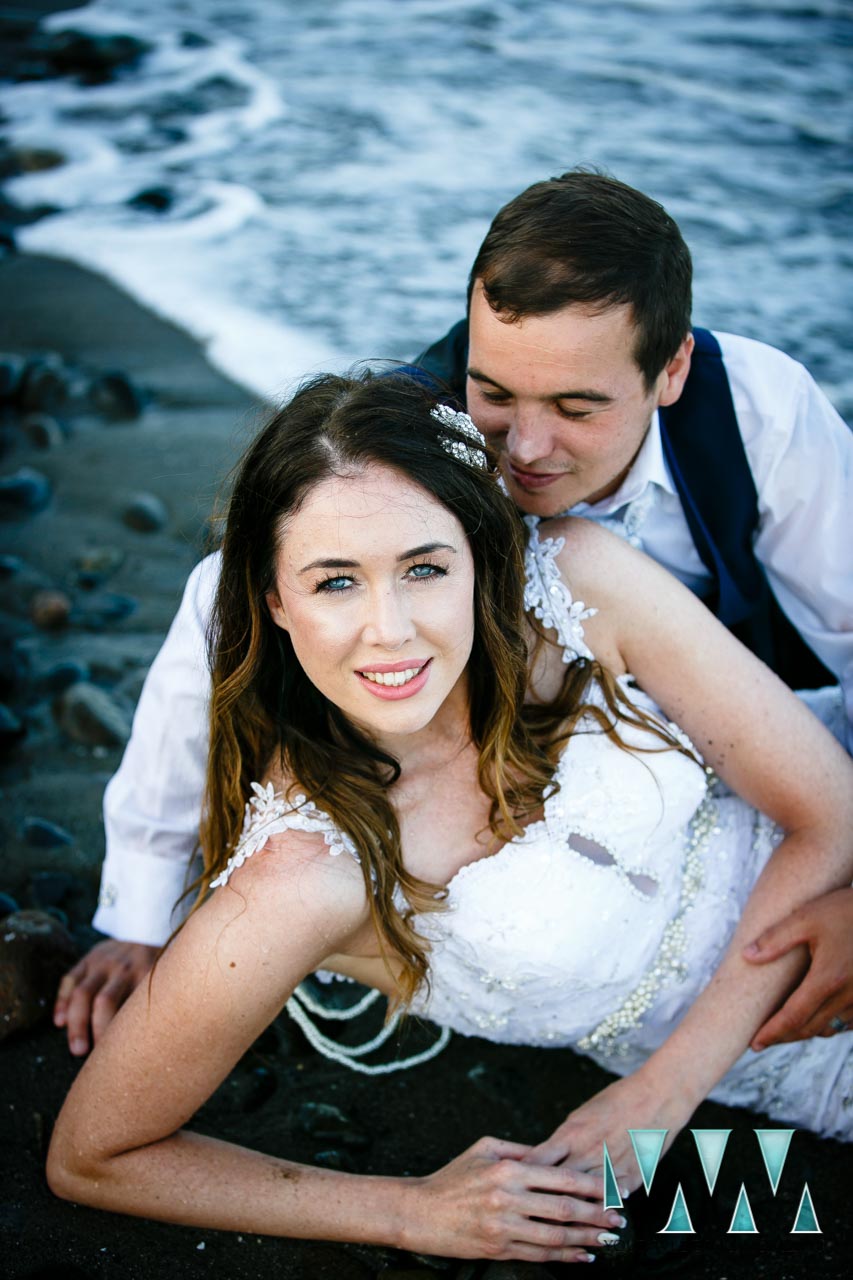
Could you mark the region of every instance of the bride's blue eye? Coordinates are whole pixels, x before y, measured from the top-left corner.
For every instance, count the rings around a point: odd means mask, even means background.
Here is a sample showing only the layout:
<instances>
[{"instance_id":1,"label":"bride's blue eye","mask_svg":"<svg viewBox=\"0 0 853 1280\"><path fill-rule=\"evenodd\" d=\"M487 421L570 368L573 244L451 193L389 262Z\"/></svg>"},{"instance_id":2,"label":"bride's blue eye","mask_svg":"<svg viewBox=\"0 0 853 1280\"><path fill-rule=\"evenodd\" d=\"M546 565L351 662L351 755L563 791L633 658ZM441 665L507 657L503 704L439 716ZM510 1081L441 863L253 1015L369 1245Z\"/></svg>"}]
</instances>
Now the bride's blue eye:
<instances>
[{"instance_id":1,"label":"bride's blue eye","mask_svg":"<svg viewBox=\"0 0 853 1280\"><path fill-rule=\"evenodd\" d=\"M349 577L337 576L321 581L315 588L315 592L339 593L351 587L352 581Z\"/></svg>"},{"instance_id":2,"label":"bride's blue eye","mask_svg":"<svg viewBox=\"0 0 853 1280\"><path fill-rule=\"evenodd\" d=\"M410 567L408 573L416 579L425 580L435 577L442 577L446 575L446 570L440 566L426 562L421 562Z\"/></svg>"}]
</instances>

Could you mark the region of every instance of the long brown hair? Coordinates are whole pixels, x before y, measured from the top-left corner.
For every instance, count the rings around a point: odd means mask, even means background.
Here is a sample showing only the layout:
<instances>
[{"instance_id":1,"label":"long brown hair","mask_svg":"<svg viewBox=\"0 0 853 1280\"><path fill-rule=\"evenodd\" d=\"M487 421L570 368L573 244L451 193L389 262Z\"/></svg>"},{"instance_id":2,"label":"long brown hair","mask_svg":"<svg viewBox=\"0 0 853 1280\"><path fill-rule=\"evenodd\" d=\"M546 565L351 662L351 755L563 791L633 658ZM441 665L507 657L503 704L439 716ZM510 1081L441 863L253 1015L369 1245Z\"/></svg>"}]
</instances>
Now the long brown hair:
<instances>
[{"instance_id":1,"label":"long brown hair","mask_svg":"<svg viewBox=\"0 0 853 1280\"><path fill-rule=\"evenodd\" d=\"M348 476L373 463L395 468L436 498L460 520L469 543L475 570L475 633L469 668L471 738L479 750L479 782L491 802L490 827L505 839L517 834L525 817L539 806L552 774L549 760L527 731L522 713L527 677L527 651L523 609L523 526L510 501L499 488L492 460L456 428L432 418L436 395L408 377L365 374L355 377L321 376L304 385L257 436L239 468L227 512L220 577L209 638L212 685L209 749L201 842L204 859L201 894L223 869L239 835L251 782L261 779L275 756L307 802L326 812L357 846L379 943L402 961L401 996L406 1001L427 975L426 947L410 923L414 913L440 908L445 888L411 875L403 863L398 823L387 790L400 775L399 764L349 722L309 681L294 653L288 633L273 625L264 597L274 587L277 538L282 519L295 511L311 489L331 476ZM393 903L398 884L410 906L402 915Z\"/></svg>"},{"instance_id":2,"label":"long brown hair","mask_svg":"<svg viewBox=\"0 0 853 1280\"><path fill-rule=\"evenodd\" d=\"M468 540L474 565L474 642L468 668L471 737L479 753L477 778L490 803L489 830L503 841L517 835L554 786L553 771L560 748L587 710L602 730L618 737L618 720L648 723L667 747L677 745L651 721L625 704L613 679L594 662L569 664L562 692L549 707L525 706L529 658L524 603L524 525L499 483L492 457L452 425L434 419L435 391L401 374L381 376L366 373L353 377L322 375L304 385L259 434L240 464L227 511L219 581L208 639L211 672L210 739L201 838L204 865L196 907L224 867L239 837L252 781L260 781L275 760L291 780L290 799L300 792L350 837L358 851L374 925L386 962L391 954L402 964L396 983L403 1003L428 979L427 945L411 924L415 914L440 909L447 889L410 874L403 861L399 825L387 791L400 775L400 764L363 734L310 682L295 655L287 632L274 625L264 598L275 586L276 553L282 519L295 512L310 491L329 477L354 475L372 463L392 467L431 494L459 519ZM600 679L611 716L587 704L584 696L594 675ZM398 885L409 904L401 914L393 900Z\"/></svg>"}]
</instances>

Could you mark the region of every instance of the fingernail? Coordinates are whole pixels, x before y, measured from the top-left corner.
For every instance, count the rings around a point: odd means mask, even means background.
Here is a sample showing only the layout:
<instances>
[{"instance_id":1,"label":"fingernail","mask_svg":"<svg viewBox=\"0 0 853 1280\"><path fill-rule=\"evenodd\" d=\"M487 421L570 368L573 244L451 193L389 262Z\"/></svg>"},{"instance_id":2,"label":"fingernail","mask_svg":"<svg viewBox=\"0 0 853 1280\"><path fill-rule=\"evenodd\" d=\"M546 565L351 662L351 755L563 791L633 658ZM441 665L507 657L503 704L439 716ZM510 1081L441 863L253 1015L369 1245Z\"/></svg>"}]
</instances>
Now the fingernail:
<instances>
[{"instance_id":1,"label":"fingernail","mask_svg":"<svg viewBox=\"0 0 853 1280\"><path fill-rule=\"evenodd\" d=\"M744 948L744 954L748 956L754 956L759 954L760 948L756 942L752 942Z\"/></svg>"},{"instance_id":2,"label":"fingernail","mask_svg":"<svg viewBox=\"0 0 853 1280\"><path fill-rule=\"evenodd\" d=\"M598 1243L602 1245L611 1245L619 1242L619 1236L611 1232L602 1232L597 1237Z\"/></svg>"},{"instance_id":3,"label":"fingernail","mask_svg":"<svg viewBox=\"0 0 853 1280\"><path fill-rule=\"evenodd\" d=\"M588 1262L594 1262L596 1259L596 1255L590 1254L581 1255L581 1260Z\"/></svg>"},{"instance_id":4,"label":"fingernail","mask_svg":"<svg viewBox=\"0 0 853 1280\"><path fill-rule=\"evenodd\" d=\"M620 1229L624 1229L627 1225L626 1219L621 1215L614 1212L608 1215L608 1220L609 1224Z\"/></svg>"},{"instance_id":5,"label":"fingernail","mask_svg":"<svg viewBox=\"0 0 853 1280\"><path fill-rule=\"evenodd\" d=\"M621 1186L620 1189L620 1193L623 1199L627 1199L630 1194L630 1189L626 1186Z\"/></svg>"},{"instance_id":6,"label":"fingernail","mask_svg":"<svg viewBox=\"0 0 853 1280\"><path fill-rule=\"evenodd\" d=\"M71 1041L70 1049L72 1053L76 1055L81 1055L85 1053L87 1048L87 1044L85 1040L79 1039L75 1039Z\"/></svg>"}]
</instances>

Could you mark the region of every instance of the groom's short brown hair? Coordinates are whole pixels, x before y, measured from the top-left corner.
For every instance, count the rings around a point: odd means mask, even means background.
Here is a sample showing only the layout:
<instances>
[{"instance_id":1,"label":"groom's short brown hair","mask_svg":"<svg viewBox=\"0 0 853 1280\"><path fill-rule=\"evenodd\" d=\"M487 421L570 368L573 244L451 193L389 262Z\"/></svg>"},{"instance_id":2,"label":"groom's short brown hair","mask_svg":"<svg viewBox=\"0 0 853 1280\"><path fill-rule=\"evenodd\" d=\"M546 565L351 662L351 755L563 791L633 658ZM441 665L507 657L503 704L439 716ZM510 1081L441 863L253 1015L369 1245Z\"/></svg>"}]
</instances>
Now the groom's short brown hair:
<instances>
[{"instance_id":1,"label":"groom's short brown hair","mask_svg":"<svg viewBox=\"0 0 853 1280\"><path fill-rule=\"evenodd\" d=\"M626 184L596 171L576 169L533 185L505 205L496 216L473 264L469 282L469 302L475 282L481 282L489 306L508 323L527 316L547 315L573 304L604 308L625 303L631 307L638 336L633 355L649 387L674 355L690 329L692 260L677 224L659 203Z\"/></svg>"}]
</instances>

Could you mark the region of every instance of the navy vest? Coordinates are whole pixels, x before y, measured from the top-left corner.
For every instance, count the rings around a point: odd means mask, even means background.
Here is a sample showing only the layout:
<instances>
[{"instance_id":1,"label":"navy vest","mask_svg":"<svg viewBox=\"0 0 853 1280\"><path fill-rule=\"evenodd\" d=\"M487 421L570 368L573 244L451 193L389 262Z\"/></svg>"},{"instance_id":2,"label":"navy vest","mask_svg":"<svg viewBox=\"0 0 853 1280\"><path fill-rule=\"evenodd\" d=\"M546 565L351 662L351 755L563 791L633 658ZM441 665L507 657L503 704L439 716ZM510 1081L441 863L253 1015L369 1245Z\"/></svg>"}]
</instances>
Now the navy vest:
<instances>
[{"instance_id":1,"label":"navy vest","mask_svg":"<svg viewBox=\"0 0 853 1280\"><path fill-rule=\"evenodd\" d=\"M713 590L704 602L735 635L795 689L838 683L802 640L777 603L752 547L758 522L757 494L741 437L719 344L708 330L694 329L695 346L690 372L678 402L659 411L663 451L699 556L713 577ZM464 405L468 338L466 321L461 321L419 357L416 364L445 386Z\"/></svg>"}]
</instances>

